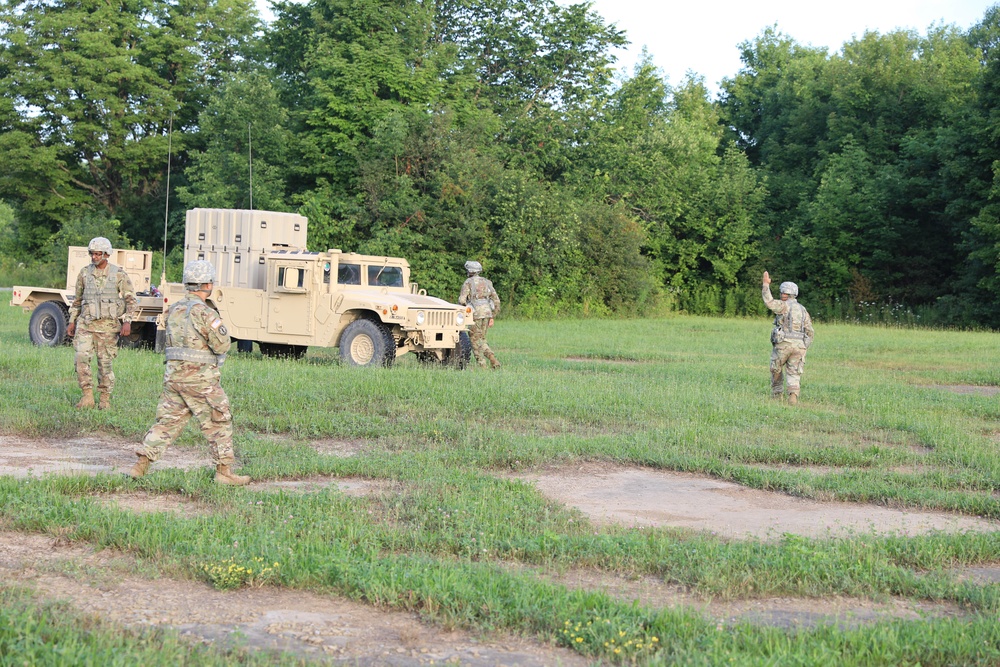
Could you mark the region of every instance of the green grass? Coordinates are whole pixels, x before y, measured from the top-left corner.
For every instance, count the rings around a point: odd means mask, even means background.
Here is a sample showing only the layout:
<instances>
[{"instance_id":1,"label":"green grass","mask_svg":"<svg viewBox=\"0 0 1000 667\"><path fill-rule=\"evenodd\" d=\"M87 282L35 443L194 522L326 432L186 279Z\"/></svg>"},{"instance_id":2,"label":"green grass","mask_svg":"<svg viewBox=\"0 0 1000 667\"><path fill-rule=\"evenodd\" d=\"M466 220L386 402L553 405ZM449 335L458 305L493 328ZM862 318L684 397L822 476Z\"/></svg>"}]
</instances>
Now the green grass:
<instances>
[{"instance_id":1,"label":"green grass","mask_svg":"<svg viewBox=\"0 0 1000 667\"><path fill-rule=\"evenodd\" d=\"M364 498L347 497L334 488L302 495L216 487L207 468L186 472L163 466L138 483L109 475L0 480L0 522L22 531L53 531L95 546L126 550L147 562L228 588L246 583L240 572L270 563L264 584L338 593L387 607L416 610L432 623L478 630L501 629L553 640L604 660L661 664L947 665L1000 663L1000 586L960 582L952 568L1000 561L1000 538L996 533L823 539L789 536L773 541L733 541L677 530L597 529L572 510L549 503L528 485L497 474L545 464L591 460L703 473L753 487L806 497L940 510L1000 519L1000 397L949 392L937 384L1000 385L1000 356L994 334L820 325L806 365L801 405L794 409L768 399L769 321L678 317L660 320L533 322L501 321L489 338L505 367L498 373L425 367L404 356L392 370L351 369L337 365L335 350L313 350L300 362L232 356L222 371L234 412L237 452L245 472L259 480L331 475L387 480L389 490ZM115 366L119 382L113 411L76 411L71 348L36 349L27 342L27 314L0 308L0 433L45 437L101 433L139 441L153 419L163 368L161 356L123 350ZM574 591L542 581L528 568L510 569L510 562L654 576L724 600L773 596L855 596L881 602L891 597L960 604L972 618L885 622L849 630L826 627L792 632L746 625L719 627L694 613L629 606L598 592ZM133 515L93 498L138 487L151 493L184 494L212 509L206 516ZM315 438L363 442L362 453L349 459L322 455L306 444ZM205 448L200 435L190 426L176 446ZM86 636L87 626L69 623Z\"/></svg>"}]
</instances>

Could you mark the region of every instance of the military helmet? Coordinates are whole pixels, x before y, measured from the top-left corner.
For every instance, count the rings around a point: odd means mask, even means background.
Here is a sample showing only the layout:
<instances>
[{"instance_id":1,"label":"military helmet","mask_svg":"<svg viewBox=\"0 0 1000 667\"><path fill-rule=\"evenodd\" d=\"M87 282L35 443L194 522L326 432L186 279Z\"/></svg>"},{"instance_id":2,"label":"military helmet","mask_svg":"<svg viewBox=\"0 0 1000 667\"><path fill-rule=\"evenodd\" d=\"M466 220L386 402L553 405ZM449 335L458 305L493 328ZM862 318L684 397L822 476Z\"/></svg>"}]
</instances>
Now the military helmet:
<instances>
[{"instance_id":1,"label":"military helmet","mask_svg":"<svg viewBox=\"0 0 1000 667\"><path fill-rule=\"evenodd\" d=\"M104 237L95 237L89 242L88 249L89 252L102 252L110 256L113 252L113 248L110 240Z\"/></svg>"},{"instance_id":2,"label":"military helmet","mask_svg":"<svg viewBox=\"0 0 1000 667\"><path fill-rule=\"evenodd\" d=\"M212 263L205 260L196 260L187 263L184 268L183 275L183 282L187 285L200 285L206 283L214 283L216 278L216 272Z\"/></svg>"},{"instance_id":3,"label":"military helmet","mask_svg":"<svg viewBox=\"0 0 1000 667\"><path fill-rule=\"evenodd\" d=\"M796 283L792 282L782 282L779 288L779 293L784 294L788 294L793 297L797 297L798 293L798 287Z\"/></svg>"},{"instance_id":4,"label":"military helmet","mask_svg":"<svg viewBox=\"0 0 1000 667\"><path fill-rule=\"evenodd\" d=\"M465 263L464 267L468 273L477 274L482 272L483 268L480 262L470 260Z\"/></svg>"}]
</instances>

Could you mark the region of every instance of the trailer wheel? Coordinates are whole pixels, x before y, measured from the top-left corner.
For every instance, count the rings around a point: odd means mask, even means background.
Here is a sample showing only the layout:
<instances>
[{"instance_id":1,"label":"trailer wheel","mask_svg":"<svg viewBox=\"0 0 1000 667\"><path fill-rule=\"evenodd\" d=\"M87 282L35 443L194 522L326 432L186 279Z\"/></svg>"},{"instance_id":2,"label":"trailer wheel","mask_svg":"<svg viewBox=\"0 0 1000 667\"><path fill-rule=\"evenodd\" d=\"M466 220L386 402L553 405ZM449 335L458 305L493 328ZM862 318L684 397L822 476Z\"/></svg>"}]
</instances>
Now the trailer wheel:
<instances>
[{"instance_id":1,"label":"trailer wheel","mask_svg":"<svg viewBox=\"0 0 1000 667\"><path fill-rule=\"evenodd\" d=\"M155 343L155 336L152 338L148 335L147 326L144 322L133 322L131 328L131 332L129 336L119 336L118 341L118 347L124 349L135 349L153 347Z\"/></svg>"},{"instance_id":2,"label":"trailer wheel","mask_svg":"<svg viewBox=\"0 0 1000 667\"><path fill-rule=\"evenodd\" d=\"M391 335L384 326L371 320L362 318L354 321L346 326L341 336L339 349L342 362L347 365L356 366L390 366L395 359L395 346Z\"/></svg>"},{"instance_id":3,"label":"trailer wheel","mask_svg":"<svg viewBox=\"0 0 1000 667\"><path fill-rule=\"evenodd\" d=\"M32 343L38 346L58 346L67 341L66 333L68 324L68 308L63 304L56 301L46 301L35 308L29 320L29 337Z\"/></svg>"}]
</instances>

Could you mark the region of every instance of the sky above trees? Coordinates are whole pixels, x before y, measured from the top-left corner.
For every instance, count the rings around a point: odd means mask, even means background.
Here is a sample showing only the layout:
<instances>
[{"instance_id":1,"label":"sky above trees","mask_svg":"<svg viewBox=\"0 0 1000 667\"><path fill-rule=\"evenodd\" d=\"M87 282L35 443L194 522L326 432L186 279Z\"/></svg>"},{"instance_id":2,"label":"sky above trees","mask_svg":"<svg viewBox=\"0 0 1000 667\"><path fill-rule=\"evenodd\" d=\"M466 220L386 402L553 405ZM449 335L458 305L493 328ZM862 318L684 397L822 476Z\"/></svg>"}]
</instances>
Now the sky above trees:
<instances>
[{"instance_id":1,"label":"sky above trees","mask_svg":"<svg viewBox=\"0 0 1000 667\"><path fill-rule=\"evenodd\" d=\"M803 2L799 0L723 0L716 2L660 2L652 0L593 0L593 10L626 32L632 45L618 52L619 62L629 74L644 45L653 57L654 64L664 71L671 85L679 85L688 69L704 76L707 87L714 91L722 77L732 77L741 67L739 44L755 37L768 27L774 25L801 44L825 47L833 53L854 36L861 37L867 29L885 33L898 28L913 29L923 34L932 23L954 24L965 30L981 19L986 9L996 3L990 0L842 0L836 3ZM573 0L558 0L563 5L573 4Z\"/></svg>"}]
</instances>

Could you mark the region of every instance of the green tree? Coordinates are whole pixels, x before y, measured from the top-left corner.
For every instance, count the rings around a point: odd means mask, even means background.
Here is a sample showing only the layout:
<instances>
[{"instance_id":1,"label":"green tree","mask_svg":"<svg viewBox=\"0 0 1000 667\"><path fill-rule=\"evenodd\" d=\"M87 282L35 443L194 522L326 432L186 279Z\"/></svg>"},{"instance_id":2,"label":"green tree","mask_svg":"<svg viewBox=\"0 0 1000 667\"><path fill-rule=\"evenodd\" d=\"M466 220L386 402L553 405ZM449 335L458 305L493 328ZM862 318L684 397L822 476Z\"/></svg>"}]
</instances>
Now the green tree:
<instances>
[{"instance_id":1,"label":"green tree","mask_svg":"<svg viewBox=\"0 0 1000 667\"><path fill-rule=\"evenodd\" d=\"M287 210L285 165L293 138L287 127L287 113L279 104L277 94L268 78L261 73L235 74L224 79L218 95L211 100L198 119L200 131L207 139L206 150L189 153L190 164L185 173L189 185L177 187L177 196L187 207Z\"/></svg>"},{"instance_id":2,"label":"green tree","mask_svg":"<svg viewBox=\"0 0 1000 667\"><path fill-rule=\"evenodd\" d=\"M645 249L662 271L662 283L677 288L701 284L735 285L753 249L754 218L765 193L745 158L724 135L717 110L708 99L707 91L699 79L690 78L674 92L669 90L655 69L647 61L614 93L584 137L575 160L574 183L589 194L610 203L623 205L641 224L646 234Z\"/></svg>"},{"instance_id":3,"label":"green tree","mask_svg":"<svg viewBox=\"0 0 1000 667\"><path fill-rule=\"evenodd\" d=\"M135 209L159 193L167 162L167 130L172 114L179 130L193 129L197 111L224 72L246 66L252 51L253 35L260 23L250 0L186 0L176 3L152 0L124 3L106 3L93 0L7 0L0 7L0 96L5 99L0 149L5 156L5 172L0 181L0 194L18 203L23 212L55 230L60 220L82 206L118 213L124 207ZM174 140L175 151L183 152L184 136L180 133Z\"/></svg>"}]
</instances>

